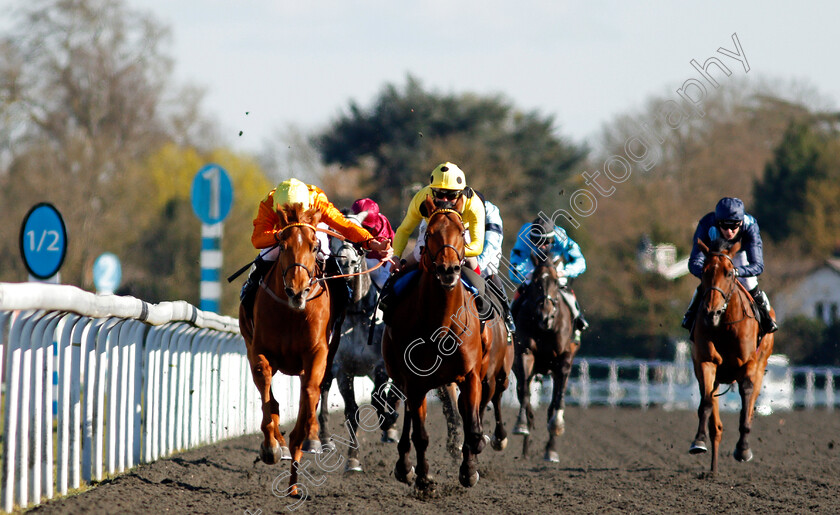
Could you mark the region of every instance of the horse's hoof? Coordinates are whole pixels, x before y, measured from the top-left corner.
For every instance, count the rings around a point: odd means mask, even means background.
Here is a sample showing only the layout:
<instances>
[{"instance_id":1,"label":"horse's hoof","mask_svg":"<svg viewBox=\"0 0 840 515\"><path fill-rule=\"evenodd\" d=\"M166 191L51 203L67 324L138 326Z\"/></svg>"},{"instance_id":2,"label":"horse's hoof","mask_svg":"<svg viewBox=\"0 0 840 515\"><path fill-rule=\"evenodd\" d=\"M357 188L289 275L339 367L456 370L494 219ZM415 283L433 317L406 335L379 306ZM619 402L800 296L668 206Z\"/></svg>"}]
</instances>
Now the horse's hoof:
<instances>
[{"instance_id":1,"label":"horse's hoof","mask_svg":"<svg viewBox=\"0 0 840 515\"><path fill-rule=\"evenodd\" d=\"M320 440L314 440L310 439L303 442L302 448L302 452L314 454L320 454L322 451L322 446Z\"/></svg>"},{"instance_id":2,"label":"horse's hoof","mask_svg":"<svg viewBox=\"0 0 840 515\"><path fill-rule=\"evenodd\" d=\"M432 476L428 476L422 477L418 476L415 481L415 487L420 491L428 493L434 493L436 489L436 483Z\"/></svg>"},{"instance_id":3,"label":"horse's hoof","mask_svg":"<svg viewBox=\"0 0 840 515\"><path fill-rule=\"evenodd\" d=\"M292 458L289 448L286 446L281 446L280 449L279 453L281 461L282 460L291 460Z\"/></svg>"},{"instance_id":4,"label":"horse's hoof","mask_svg":"<svg viewBox=\"0 0 840 515\"><path fill-rule=\"evenodd\" d=\"M416 476L414 466L411 467L404 475L401 471L398 463L395 467L394 471L394 475L397 480L406 484L411 484Z\"/></svg>"},{"instance_id":5,"label":"horse's hoof","mask_svg":"<svg viewBox=\"0 0 840 515\"><path fill-rule=\"evenodd\" d=\"M689 454L702 454L707 452L707 448L705 443L701 440L695 440L692 444L689 450Z\"/></svg>"},{"instance_id":6,"label":"horse's hoof","mask_svg":"<svg viewBox=\"0 0 840 515\"><path fill-rule=\"evenodd\" d=\"M277 463L282 454L282 452L279 446L271 449L267 448L264 443L260 443L260 449L259 456L262 461L267 464L272 465Z\"/></svg>"},{"instance_id":7,"label":"horse's hoof","mask_svg":"<svg viewBox=\"0 0 840 515\"><path fill-rule=\"evenodd\" d=\"M479 480L479 474L477 470L470 475L465 474L462 470L459 474L459 480L463 487L472 487L476 485Z\"/></svg>"},{"instance_id":8,"label":"horse's hoof","mask_svg":"<svg viewBox=\"0 0 840 515\"><path fill-rule=\"evenodd\" d=\"M743 450L736 448L734 453L734 457L737 461L742 462L748 462L753 459L753 455L752 451L748 448Z\"/></svg>"},{"instance_id":9,"label":"horse's hoof","mask_svg":"<svg viewBox=\"0 0 840 515\"><path fill-rule=\"evenodd\" d=\"M560 436L564 433L565 429L565 425L562 414L555 414L551 419L548 424L548 430L549 434L556 436Z\"/></svg>"},{"instance_id":10,"label":"horse's hoof","mask_svg":"<svg viewBox=\"0 0 840 515\"><path fill-rule=\"evenodd\" d=\"M501 451L505 449L508 443L508 439L506 436L503 440L498 440L495 435L491 439L491 447L497 451Z\"/></svg>"},{"instance_id":11,"label":"horse's hoof","mask_svg":"<svg viewBox=\"0 0 840 515\"><path fill-rule=\"evenodd\" d=\"M396 428L391 428L385 431L384 430L381 440L384 443L394 443L398 442L399 437L399 433Z\"/></svg>"},{"instance_id":12,"label":"horse's hoof","mask_svg":"<svg viewBox=\"0 0 840 515\"><path fill-rule=\"evenodd\" d=\"M518 424L516 425L515 425L512 432L516 435L529 435L530 433L529 429L527 425L528 424Z\"/></svg>"},{"instance_id":13,"label":"horse's hoof","mask_svg":"<svg viewBox=\"0 0 840 515\"><path fill-rule=\"evenodd\" d=\"M362 472L363 470L361 464L359 460L355 458L349 458L345 468L345 472Z\"/></svg>"},{"instance_id":14,"label":"horse's hoof","mask_svg":"<svg viewBox=\"0 0 840 515\"><path fill-rule=\"evenodd\" d=\"M559 454L557 451L549 450L550 451L546 451L544 456L544 460L548 462L557 463L560 461Z\"/></svg>"},{"instance_id":15,"label":"horse's hoof","mask_svg":"<svg viewBox=\"0 0 840 515\"><path fill-rule=\"evenodd\" d=\"M332 439L323 439L325 440L321 440L321 450L320 452L328 453L336 451L336 447Z\"/></svg>"}]
</instances>

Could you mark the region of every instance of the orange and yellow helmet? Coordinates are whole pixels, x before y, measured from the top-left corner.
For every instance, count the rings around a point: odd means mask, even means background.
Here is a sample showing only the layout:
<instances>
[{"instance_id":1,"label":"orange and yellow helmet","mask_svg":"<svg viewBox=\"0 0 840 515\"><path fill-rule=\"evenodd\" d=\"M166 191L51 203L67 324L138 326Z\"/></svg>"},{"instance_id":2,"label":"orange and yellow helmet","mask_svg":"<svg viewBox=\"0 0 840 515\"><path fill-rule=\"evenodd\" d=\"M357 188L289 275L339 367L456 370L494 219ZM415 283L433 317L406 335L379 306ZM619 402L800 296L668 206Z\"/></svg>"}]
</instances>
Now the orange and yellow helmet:
<instances>
[{"instance_id":1,"label":"orange and yellow helmet","mask_svg":"<svg viewBox=\"0 0 840 515\"><path fill-rule=\"evenodd\" d=\"M301 203L304 209L309 209L311 206L310 194L308 185L297 179L292 178L280 183L274 191L274 206L276 210L282 209L283 205L290 204Z\"/></svg>"}]
</instances>

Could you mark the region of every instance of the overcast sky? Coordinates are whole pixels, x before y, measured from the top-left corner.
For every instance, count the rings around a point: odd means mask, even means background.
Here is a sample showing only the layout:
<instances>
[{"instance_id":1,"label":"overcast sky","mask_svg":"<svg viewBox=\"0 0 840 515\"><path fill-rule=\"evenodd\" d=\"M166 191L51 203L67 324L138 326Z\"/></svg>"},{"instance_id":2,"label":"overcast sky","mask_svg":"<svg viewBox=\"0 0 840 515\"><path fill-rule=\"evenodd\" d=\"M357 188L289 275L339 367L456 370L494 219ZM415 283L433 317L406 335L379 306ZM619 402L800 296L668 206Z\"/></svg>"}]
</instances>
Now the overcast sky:
<instances>
[{"instance_id":1,"label":"overcast sky","mask_svg":"<svg viewBox=\"0 0 840 515\"><path fill-rule=\"evenodd\" d=\"M731 69L732 77L793 79L814 87L832 108L840 99L840 68L836 63L840 2L639 2L487 1L419 0L407 3L393 0L292 2L287 0L128 0L131 6L152 12L159 21L172 27L177 80L201 85L207 89L205 108L220 121L223 133L236 150L256 150L278 130L292 124L306 130L322 127L337 117L352 99L367 108L385 83L404 84L407 73L420 78L425 87L442 92L502 93L519 108L554 115L560 132L578 142L590 139L614 115L639 109L650 95L673 95L683 82L701 75L689 64L716 56ZM735 52L732 34L736 32L750 69L748 74L740 63L716 52L721 47ZM717 74L723 88L727 78Z\"/></svg>"}]
</instances>

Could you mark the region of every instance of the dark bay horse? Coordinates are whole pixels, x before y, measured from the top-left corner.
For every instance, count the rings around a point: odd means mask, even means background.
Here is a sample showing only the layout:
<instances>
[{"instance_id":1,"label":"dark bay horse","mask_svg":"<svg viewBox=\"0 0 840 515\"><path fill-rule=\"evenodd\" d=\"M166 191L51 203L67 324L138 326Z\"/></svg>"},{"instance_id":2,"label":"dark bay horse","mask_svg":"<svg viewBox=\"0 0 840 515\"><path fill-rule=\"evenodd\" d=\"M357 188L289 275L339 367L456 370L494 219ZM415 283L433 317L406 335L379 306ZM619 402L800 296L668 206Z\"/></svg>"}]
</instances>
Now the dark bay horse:
<instances>
[{"instance_id":1,"label":"dark bay horse","mask_svg":"<svg viewBox=\"0 0 840 515\"><path fill-rule=\"evenodd\" d=\"M517 329L516 333L517 342L513 369L517 382L517 395L520 405L520 411L513 433L524 435L522 456L528 453L530 431L534 426L534 415L530 400L530 385L534 375L551 373L553 381L553 391L547 414L549 438L545 451L544 460L558 463L557 439L564 431L565 390L571 372L573 359L580 346L573 339L573 321L570 309L562 297L558 274L551 256L538 256L532 252L531 259L535 266L532 275L532 280L525 288L517 309L513 314Z\"/></svg>"},{"instance_id":2,"label":"dark bay horse","mask_svg":"<svg viewBox=\"0 0 840 515\"><path fill-rule=\"evenodd\" d=\"M396 442L397 430L391 427L396 423L397 412L393 407L399 398L394 389L387 386L388 378L382 357L380 343L384 327L380 318L374 328L373 345L368 345L370 322L376 308L378 294L370 277L364 254L356 249L352 243L331 237L331 253L336 259L342 273L348 275L345 279L352 292L349 306L346 311L340 337L329 374L322 383L319 419L321 444L326 449L334 446L329 430L329 417L328 394L334 377L344 402L345 423L350 425L349 431L356 435L358 431L358 421L356 415L359 408L355 396L354 377L368 377L374 382L374 393L372 403L381 417L384 441ZM345 471L362 471L358 446L349 446ZM368 212L364 211L356 215L349 213L346 217L360 226Z\"/></svg>"},{"instance_id":3,"label":"dark bay horse","mask_svg":"<svg viewBox=\"0 0 840 515\"><path fill-rule=\"evenodd\" d=\"M278 213L283 230L277 235L280 256L261 282L254 301L253 320L248 319L245 308L240 306L240 330L246 342L248 357L254 381L261 395L263 414L261 428L265 436L260 448L260 457L263 462L274 465L279 459L292 459L289 495L297 495L297 469L303 452L317 453L321 452L316 415L321 383L334 352L329 343L333 321L329 291L324 283L318 280L320 271L316 263L317 240L315 228L322 214L316 209L304 210L300 204L285 205ZM301 385L298 418L289 436L289 448L279 428L279 406L271 390L271 380L277 370L287 375L300 376Z\"/></svg>"},{"instance_id":4,"label":"dark bay horse","mask_svg":"<svg viewBox=\"0 0 840 515\"><path fill-rule=\"evenodd\" d=\"M705 255L705 263L701 280L703 301L694 324L692 354L695 375L699 384L701 399L698 411L699 423L698 430L689 452L693 454L707 453L706 440L707 426L712 445L710 475L717 473L719 448L723 430L716 394L719 385L737 382L742 403L739 424L740 437L734 452L734 458L739 461L750 461L753 456L748 440L752 424L755 403L760 391L768 359L773 350L774 334L765 334L758 343L759 322L753 314L750 295L737 279L732 259L740 249L740 243L717 239L708 247L698 240L698 244Z\"/></svg>"},{"instance_id":5,"label":"dark bay horse","mask_svg":"<svg viewBox=\"0 0 840 515\"><path fill-rule=\"evenodd\" d=\"M434 482L428 474L429 466L426 456L429 439L425 426L427 411L426 395L430 390L455 382L460 390L458 406L463 422L465 440L462 450L463 459L459 471L459 481L464 486L473 486L478 482L477 456L485 446L481 425L482 369L489 346L489 331L486 325L483 335L473 298L461 282L460 276L465 253L464 226L461 216L465 200L461 196L454 202L437 207L428 196L424 205L430 215L425 244L419 268L419 278L414 285L394 307L394 325L386 325L382 341L382 351L388 373L396 385L406 396L403 428L398 445L399 456L394 471L397 480L410 484L415 472L409 457L412 441L416 451L416 487L422 491L434 489Z\"/></svg>"}]
</instances>

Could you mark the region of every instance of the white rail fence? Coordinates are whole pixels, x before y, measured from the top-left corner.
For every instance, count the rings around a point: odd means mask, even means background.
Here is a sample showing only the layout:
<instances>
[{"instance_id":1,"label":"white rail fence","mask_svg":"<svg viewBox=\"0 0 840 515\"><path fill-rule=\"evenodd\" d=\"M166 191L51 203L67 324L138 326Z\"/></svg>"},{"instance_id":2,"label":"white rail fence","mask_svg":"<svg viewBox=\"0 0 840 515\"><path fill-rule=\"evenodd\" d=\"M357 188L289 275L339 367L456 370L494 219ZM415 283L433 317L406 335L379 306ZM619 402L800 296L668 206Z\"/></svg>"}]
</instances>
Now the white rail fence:
<instances>
[{"instance_id":1,"label":"white rail fence","mask_svg":"<svg viewBox=\"0 0 840 515\"><path fill-rule=\"evenodd\" d=\"M575 360L567 387L566 404L582 406L603 405L614 407L658 407L668 410L684 409L695 410L699 404L699 390L689 359L679 358L673 362L652 360L581 358ZM785 356L773 355L768 362L763 385L756 407L757 413L766 415L776 411L822 408L831 411L840 404L840 397L836 391L836 379L840 378L840 367L790 367ZM547 404L551 400L552 382L549 376L531 384L532 405ZM740 411L740 399L736 385L720 397L721 409L725 411ZM505 404L518 407L515 391L515 379L511 376L511 385L502 398ZM718 391L722 393L727 389L723 384Z\"/></svg>"},{"instance_id":2,"label":"white rail fence","mask_svg":"<svg viewBox=\"0 0 840 515\"><path fill-rule=\"evenodd\" d=\"M131 297L95 295L70 286L29 283L0 283L0 369L3 373L2 476L2 508L8 512L16 506L26 507L104 477L188 448L258 431L262 414L236 319L203 312L183 301L150 304ZM282 424L297 419L300 380L276 374L273 384ZM344 406L335 386L330 396L331 407ZM359 384L368 396L371 389Z\"/></svg>"}]
</instances>

